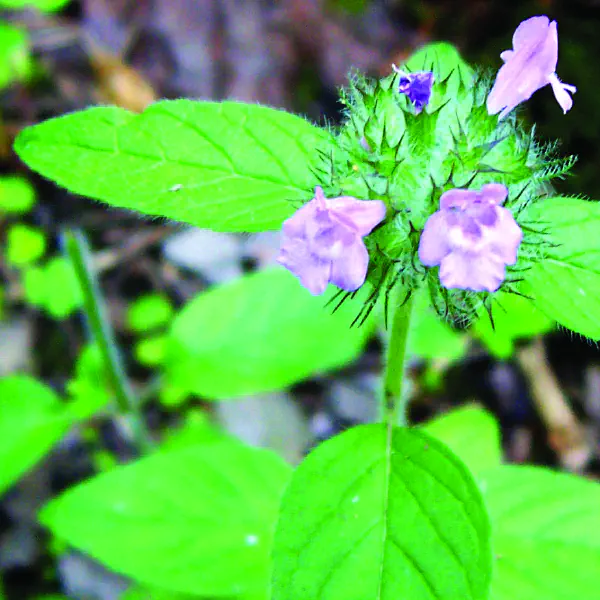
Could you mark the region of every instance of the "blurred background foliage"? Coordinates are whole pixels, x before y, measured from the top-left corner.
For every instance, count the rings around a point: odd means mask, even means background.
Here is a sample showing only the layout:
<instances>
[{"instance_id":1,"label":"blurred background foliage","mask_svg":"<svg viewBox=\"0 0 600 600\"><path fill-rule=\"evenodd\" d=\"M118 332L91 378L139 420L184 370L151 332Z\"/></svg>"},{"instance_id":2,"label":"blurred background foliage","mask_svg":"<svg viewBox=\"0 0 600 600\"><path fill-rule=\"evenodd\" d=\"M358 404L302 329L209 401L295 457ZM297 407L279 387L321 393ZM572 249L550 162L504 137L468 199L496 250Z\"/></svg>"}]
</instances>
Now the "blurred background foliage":
<instances>
[{"instance_id":1,"label":"blurred background foliage","mask_svg":"<svg viewBox=\"0 0 600 600\"><path fill-rule=\"evenodd\" d=\"M0 0L0 376L0 440L18 440L20 446L0 445L0 567L8 598L38 598L62 592L73 598L178 599L141 588L42 533L35 515L47 500L78 481L132 459L138 453L132 433L114 405L115 394L99 348L91 342L80 312L84 298L64 246L64 228L85 229L93 249L91 267L97 273L128 376L153 439L167 448L177 448L234 435L251 444L272 448L295 465L310 447L350 425L375 420L382 326L376 319L361 329L347 330L348 314L329 319L320 299L305 299L271 268L278 246L277 234L234 235L206 232L107 208L69 194L27 171L10 150L14 137L24 126L95 104L114 104L138 112L158 98L236 99L284 108L323 124L339 122L342 108L336 96L352 68L380 77L429 40L447 40L456 45L467 60L495 71L517 23L533 14L547 14L559 21L559 78L578 87L573 110L564 117L547 87L519 110L545 140L560 140L560 152L580 156L572 175L558 184L559 192L600 199L597 92L600 70L600 3L595 0L528 0L516 3L479 0ZM500 423L504 452L509 460L557 466L595 476L600 473L600 364L596 347L565 332L515 297L506 297L491 319L485 313L471 332L454 331L420 303L411 340L411 417L417 423L473 399L486 407ZM281 332L293 332L293 318L305 321L307 330L327 338L311 345L303 337L292 344ZM295 308L290 321L278 307ZM287 353L295 360L276 361Z\"/></svg>"}]
</instances>

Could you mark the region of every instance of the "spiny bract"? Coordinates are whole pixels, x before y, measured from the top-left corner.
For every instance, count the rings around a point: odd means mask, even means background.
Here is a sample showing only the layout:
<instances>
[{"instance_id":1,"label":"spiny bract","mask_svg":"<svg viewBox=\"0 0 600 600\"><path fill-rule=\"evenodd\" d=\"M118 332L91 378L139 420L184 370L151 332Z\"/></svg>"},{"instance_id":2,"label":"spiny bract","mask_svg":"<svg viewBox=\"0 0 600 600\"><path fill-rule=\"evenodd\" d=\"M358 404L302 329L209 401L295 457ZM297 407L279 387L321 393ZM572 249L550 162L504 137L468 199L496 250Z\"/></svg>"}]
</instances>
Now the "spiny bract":
<instances>
[{"instance_id":1,"label":"spiny bract","mask_svg":"<svg viewBox=\"0 0 600 600\"><path fill-rule=\"evenodd\" d=\"M384 295L386 306L392 291L396 301L403 302L421 286L427 286L437 313L458 326L465 326L491 299L491 293L443 288L439 283L438 268L426 269L417 256L420 235L426 221L438 208L442 192L452 188L480 189L485 183L503 183L509 188L509 196L504 206L510 210L524 233L517 264L509 268L501 291L516 293L524 272L544 254L544 232L527 220L527 207L547 196L551 190L548 181L565 174L575 162L575 157L556 158L553 145L540 145L535 139L533 129L529 131L520 126L514 115L499 121L497 116L487 114L486 100L491 84L490 77L474 72L461 58L452 45L437 43L425 47L413 55L401 68L405 71L433 71L435 80L429 105L418 115L407 97L398 93L399 74L394 73L377 81L355 74L340 96L345 108L345 120L334 133L334 145L321 151L314 170L327 196L349 195L361 199L383 200L388 208L386 220L365 239L371 257L367 279L372 289L356 321L360 323L368 315L380 295ZM351 295L341 292L341 301Z\"/></svg>"}]
</instances>

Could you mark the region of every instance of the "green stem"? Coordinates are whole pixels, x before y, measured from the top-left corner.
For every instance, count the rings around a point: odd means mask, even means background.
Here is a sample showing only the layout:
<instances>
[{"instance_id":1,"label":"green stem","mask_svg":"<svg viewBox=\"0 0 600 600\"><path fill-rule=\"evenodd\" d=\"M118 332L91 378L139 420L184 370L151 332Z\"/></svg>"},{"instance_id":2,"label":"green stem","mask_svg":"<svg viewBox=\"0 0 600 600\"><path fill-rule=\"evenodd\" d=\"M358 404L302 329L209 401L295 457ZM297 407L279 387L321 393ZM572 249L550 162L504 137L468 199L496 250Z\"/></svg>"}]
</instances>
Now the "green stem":
<instances>
[{"instance_id":1,"label":"green stem","mask_svg":"<svg viewBox=\"0 0 600 600\"><path fill-rule=\"evenodd\" d=\"M82 291L85 314L93 338L99 349L105 368L109 382L114 394L120 414L124 416L130 425L134 440L139 450L145 453L151 449L152 443L137 401L130 387L123 369L116 343L96 277L91 268L89 244L83 232L77 230L66 231L64 236L66 248L72 263Z\"/></svg>"},{"instance_id":2,"label":"green stem","mask_svg":"<svg viewBox=\"0 0 600 600\"><path fill-rule=\"evenodd\" d=\"M405 371L406 343L407 343L412 305L412 297L395 308L392 318L387 347L381 416L383 421L390 425L407 425L406 398L403 394L403 382Z\"/></svg>"}]
</instances>

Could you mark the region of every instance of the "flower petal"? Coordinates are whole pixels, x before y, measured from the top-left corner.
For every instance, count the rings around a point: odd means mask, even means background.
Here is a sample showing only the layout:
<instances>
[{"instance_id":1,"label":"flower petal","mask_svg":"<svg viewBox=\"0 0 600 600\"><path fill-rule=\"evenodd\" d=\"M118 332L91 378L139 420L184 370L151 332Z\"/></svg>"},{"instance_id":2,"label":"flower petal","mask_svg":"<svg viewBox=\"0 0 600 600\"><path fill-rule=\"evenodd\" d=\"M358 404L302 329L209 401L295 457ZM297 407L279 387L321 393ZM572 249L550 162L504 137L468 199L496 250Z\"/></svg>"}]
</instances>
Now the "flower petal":
<instances>
[{"instance_id":1,"label":"flower petal","mask_svg":"<svg viewBox=\"0 0 600 600\"><path fill-rule=\"evenodd\" d=\"M489 247L494 254L506 264L515 264L517 260L518 250L523 238L523 233L510 211L503 207L497 207L498 221L491 233Z\"/></svg>"},{"instance_id":2,"label":"flower petal","mask_svg":"<svg viewBox=\"0 0 600 600\"><path fill-rule=\"evenodd\" d=\"M327 204L335 217L341 222L350 227L361 236L364 236L371 232L373 228L385 218L386 212L386 207L385 203L379 200L359 200L355 198L347 196L340 197L327 200Z\"/></svg>"},{"instance_id":3,"label":"flower petal","mask_svg":"<svg viewBox=\"0 0 600 600\"><path fill-rule=\"evenodd\" d=\"M550 22L549 18L544 15L531 17L520 23L513 35L512 41L515 50L519 50L524 46L531 45L532 42L535 43L543 39L547 33Z\"/></svg>"},{"instance_id":4,"label":"flower petal","mask_svg":"<svg viewBox=\"0 0 600 600\"><path fill-rule=\"evenodd\" d=\"M284 221L282 228L284 235L295 237L300 237L304 235L308 224L315 220L317 210L317 206L312 200L298 209L291 217Z\"/></svg>"},{"instance_id":5,"label":"flower petal","mask_svg":"<svg viewBox=\"0 0 600 600\"><path fill-rule=\"evenodd\" d=\"M484 184L481 189L481 194L484 199L492 202L497 205L502 205L506 199L508 195L508 188L504 184L496 183L490 183L488 184Z\"/></svg>"},{"instance_id":6,"label":"flower petal","mask_svg":"<svg viewBox=\"0 0 600 600\"><path fill-rule=\"evenodd\" d=\"M440 198L440 208L443 210L447 210L453 208L458 208L463 209L473 202L479 194L478 190L465 189L459 188L454 188L444 192Z\"/></svg>"},{"instance_id":7,"label":"flower petal","mask_svg":"<svg viewBox=\"0 0 600 600\"><path fill-rule=\"evenodd\" d=\"M427 220L419 241L418 254L419 258L423 265L430 267L439 265L442 260L451 250L448 237L449 233L449 228L446 214L441 211L437 211Z\"/></svg>"},{"instance_id":8,"label":"flower petal","mask_svg":"<svg viewBox=\"0 0 600 600\"><path fill-rule=\"evenodd\" d=\"M443 286L449 289L467 289L479 292L483 291L494 292L499 288L505 278L505 266L503 262L492 254L477 254L455 251L444 258L440 266L440 280Z\"/></svg>"},{"instance_id":9,"label":"flower petal","mask_svg":"<svg viewBox=\"0 0 600 600\"><path fill-rule=\"evenodd\" d=\"M576 92L576 87L574 86L562 83L558 78L554 72L549 78L549 81L552 87L556 99L565 114L573 107L573 100L569 94Z\"/></svg>"},{"instance_id":10,"label":"flower petal","mask_svg":"<svg viewBox=\"0 0 600 600\"><path fill-rule=\"evenodd\" d=\"M369 258L368 252L361 238L357 235L354 243L344 248L344 252L337 259L332 262L331 266L330 281L335 285L347 291L355 291L364 283L367 273Z\"/></svg>"},{"instance_id":11,"label":"flower petal","mask_svg":"<svg viewBox=\"0 0 600 600\"><path fill-rule=\"evenodd\" d=\"M551 21L545 16L535 16L521 23L515 32L513 39L514 50L502 52L501 58L506 62L500 69L486 102L489 115L500 113L499 118L503 118L519 104L529 99L533 93L549 83L548 77L555 72L558 59L558 44L557 25L556 21Z\"/></svg>"}]
</instances>

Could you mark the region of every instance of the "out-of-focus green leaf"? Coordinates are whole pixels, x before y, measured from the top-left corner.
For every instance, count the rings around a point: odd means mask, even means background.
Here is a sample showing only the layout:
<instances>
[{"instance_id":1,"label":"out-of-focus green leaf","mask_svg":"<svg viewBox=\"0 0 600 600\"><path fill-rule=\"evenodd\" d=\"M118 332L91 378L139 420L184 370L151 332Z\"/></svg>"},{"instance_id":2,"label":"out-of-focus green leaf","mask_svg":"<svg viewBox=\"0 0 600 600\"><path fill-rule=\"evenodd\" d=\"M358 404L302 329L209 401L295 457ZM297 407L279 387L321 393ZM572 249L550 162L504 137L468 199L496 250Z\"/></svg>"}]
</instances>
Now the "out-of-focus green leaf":
<instances>
[{"instance_id":1,"label":"out-of-focus green leaf","mask_svg":"<svg viewBox=\"0 0 600 600\"><path fill-rule=\"evenodd\" d=\"M40 519L55 535L109 567L142 583L182 593L221 598L245 596L254 600L266 598L269 575L269 558L274 527L281 496L290 475L291 468L270 451L247 447L236 441L223 441L155 454L127 466L117 468L70 489L43 509Z\"/></svg>"},{"instance_id":2,"label":"out-of-focus green leaf","mask_svg":"<svg viewBox=\"0 0 600 600\"><path fill-rule=\"evenodd\" d=\"M119 600L201 600L200 596L185 594L175 593L169 590L162 590L155 588L136 586L126 591L125 593L120 596ZM242 597L237 596L242 600Z\"/></svg>"},{"instance_id":3,"label":"out-of-focus green leaf","mask_svg":"<svg viewBox=\"0 0 600 600\"><path fill-rule=\"evenodd\" d=\"M135 343L134 352L135 357L138 362L148 367L156 367L164 363L167 355L169 339L167 335L157 335L139 340Z\"/></svg>"},{"instance_id":4,"label":"out-of-focus green leaf","mask_svg":"<svg viewBox=\"0 0 600 600\"><path fill-rule=\"evenodd\" d=\"M492 354L499 358L505 359L510 357L513 353L515 339L526 338L542 334L553 328L554 322L536 308L530 300L513 294L498 293L492 306L493 327L487 311L482 311L479 318L472 328L474 335L481 340Z\"/></svg>"},{"instance_id":5,"label":"out-of-focus green leaf","mask_svg":"<svg viewBox=\"0 0 600 600\"><path fill-rule=\"evenodd\" d=\"M20 81L28 78L30 74L32 65L31 60L29 42L29 38L26 31L12 26L6 23L0 22L0 89L3 89L15 81Z\"/></svg>"},{"instance_id":6,"label":"out-of-focus green leaf","mask_svg":"<svg viewBox=\"0 0 600 600\"><path fill-rule=\"evenodd\" d=\"M94 344L88 344L81 352L76 361L74 377L67 383L67 390L73 402L73 410L77 412L79 418L87 418L103 408L108 404L112 396L109 381L99 348Z\"/></svg>"},{"instance_id":7,"label":"out-of-focus green leaf","mask_svg":"<svg viewBox=\"0 0 600 600\"><path fill-rule=\"evenodd\" d=\"M9 176L5 177L0 177L0 212L17 214L26 213L35 205L36 198L34 189L27 179L16 176Z\"/></svg>"},{"instance_id":8,"label":"out-of-focus green leaf","mask_svg":"<svg viewBox=\"0 0 600 600\"><path fill-rule=\"evenodd\" d=\"M127 321L128 325L133 331L140 332L145 332L159 328L167 324L173 316L174 311L169 299L162 295L158 294L148 294L137 299L128 307L127 316Z\"/></svg>"},{"instance_id":9,"label":"out-of-focus green leaf","mask_svg":"<svg viewBox=\"0 0 600 600\"><path fill-rule=\"evenodd\" d=\"M178 428L169 430L162 445L163 450L179 449L204 444L210 444L225 438L235 441L238 438L234 438L221 429L210 420L205 412L198 410L191 410L186 414L184 423Z\"/></svg>"},{"instance_id":10,"label":"out-of-focus green leaf","mask_svg":"<svg viewBox=\"0 0 600 600\"><path fill-rule=\"evenodd\" d=\"M0 8L17 9L21 9L33 7L45 12L55 12L61 9L71 2L71 0L0 0Z\"/></svg>"},{"instance_id":11,"label":"out-of-focus green leaf","mask_svg":"<svg viewBox=\"0 0 600 600\"><path fill-rule=\"evenodd\" d=\"M52 390L33 378L23 375L15 375L0 379L0 496L4 492L41 459L63 436L73 422L72 414Z\"/></svg>"},{"instance_id":12,"label":"out-of-focus green leaf","mask_svg":"<svg viewBox=\"0 0 600 600\"><path fill-rule=\"evenodd\" d=\"M74 192L101 200L111 205L169 218L218 231L257 231L280 228L282 222L293 213L299 202L309 200L318 181L311 167L320 146L329 144L329 133L292 114L263 106L231 102L204 102L188 100L174 100L155 103L138 115L116 107L97 107L56 118L22 130L15 143L15 150L29 167Z\"/></svg>"},{"instance_id":13,"label":"out-of-focus green leaf","mask_svg":"<svg viewBox=\"0 0 600 600\"><path fill-rule=\"evenodd\" d=\"M16 223L10 227L7 234L6 253L7 264L17 267L22 267L34 263L42 257L46 249L46 239L43 231L38 228L22 223Z\"/></svg>"},{"instance_id":14,"label":"out-of-focus green leaf","mask_svg":"<svg viewBox=\"0 0 600 600\"><path fill-rule=\"evenodd\" d=\"M408 339L408 352L412 355L424 359L444 359L452 361L457 360L465 354L467 345L467 337L464 333L453 330L451 326L441 320L439 316L435 313L429 303L428 297L424 294L418 294L411 318L411 326Z\"/></svg>"},{"instance_id":15,"label":"out-of-focus green leaf","mask_svg":"<svg viewBox=\"0 0 600 600\"><path fill-rule=\"evenodd\" d=\"M466 406L452 411L434 419L423 425L422 429L448 446L469 468L473 473L477 474L499 465L502 460L502 450L500 442L500 431L498 423L491 413L476 406Z\"/></svg>"},{"instance_id":16,"label":"out-of-focus green leaf","mask_svg":"<svg viewBox=\"0 0 600 600\"><path fill-rule=\"evenodd\" d=\"M29 268L24 271L24 287L26 300L34 306L47 312L56 319L63 319L69 316L81 306L82 300L80 287L71 263L62 257L56 257L51 259L42 266Z\"/></svg>"},{"instance_id":17,"label":"out-of-focus green leaf","mask_svg":"<svg viewBox=\"0 0 600 600\"><path fill-rule=\"evenodd\" d=\"M210 399L223 399L284 388L316 373L343 366L358 356L371 330L367 323L362 328L350 327L357 308L345 305L333 315L331 307L326 307L327 298L311 296L290 273L280 267L252 274L199 295L180 312L173 322L169 352L166 362L168 380L175 385Z\"/></svg>"},{"instance_id":18,"label":"out-of-focus green leaf","mask_svg":"<svg viewBox=\"0 0 600 600\"><path fill-rule=\"evenodd\" d=\"M572 598L581 598L587 600L600 600L600 587L597 582L600 568L600 484L585 479L536 467L504 466L486 472L481 478L480 484L491 516L494 533L494 550L496 557L491 600L566 600Z\"/></svg>"},{"instance_id":19,"label":"out-of-focus green leaf","mask_svg":"<svg viewBox=\"0 0 600 600\"><path fill-rule=\"evenodd\" d=\"M302 600L320 598L330 600L398 599L423 600L484 600L488 597L492 558L488 517L479 490L465 466L440 442L417 430L398 428L388 431L386 426L377 424L354 428L320 445L297 469L284 495L276 533L273 557L272 600Z\"/></svg>"}]
</instances>

